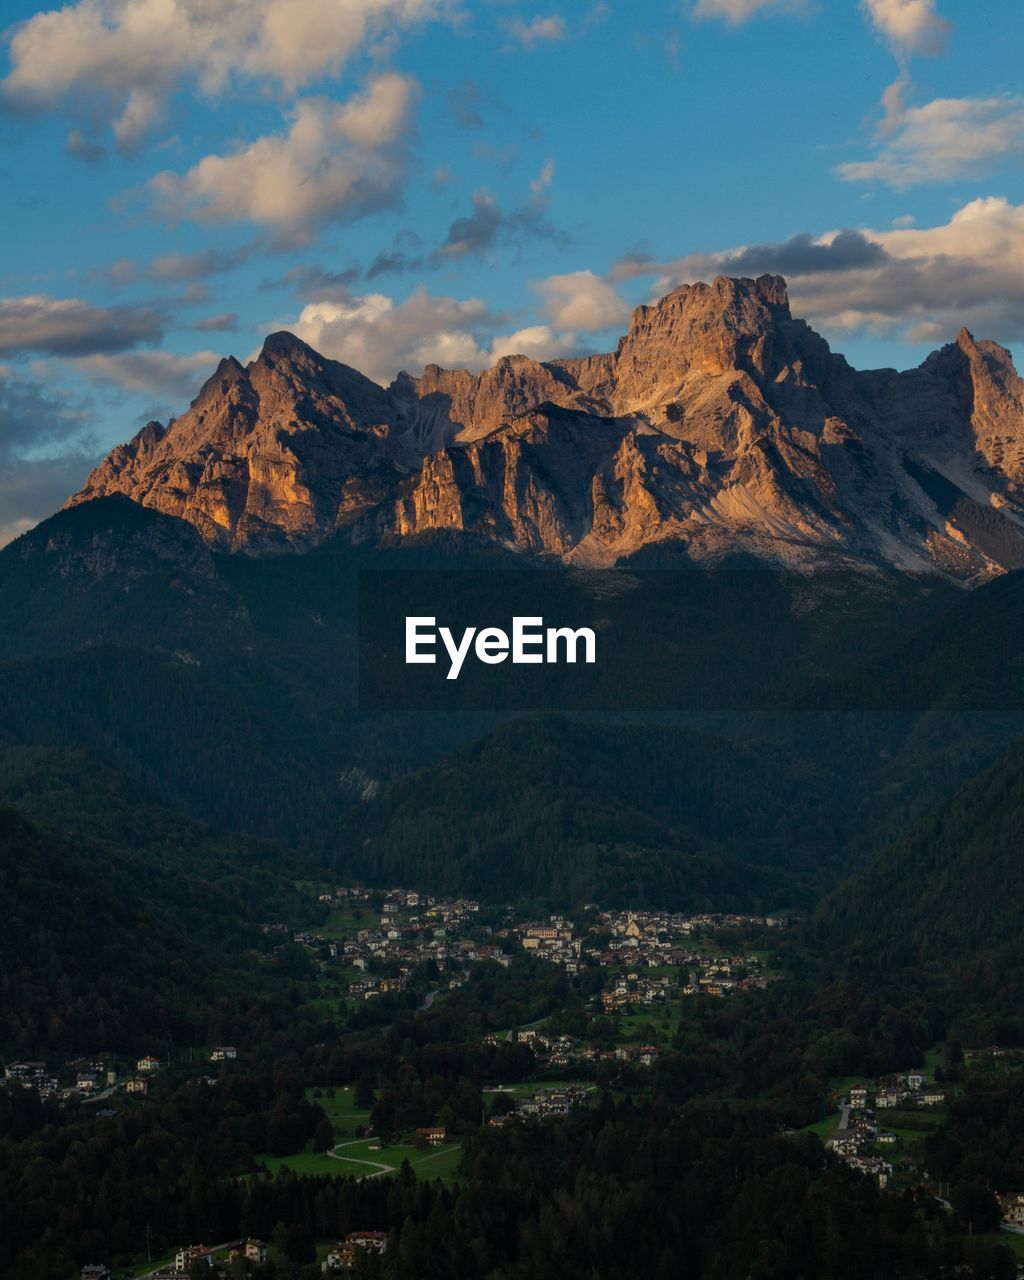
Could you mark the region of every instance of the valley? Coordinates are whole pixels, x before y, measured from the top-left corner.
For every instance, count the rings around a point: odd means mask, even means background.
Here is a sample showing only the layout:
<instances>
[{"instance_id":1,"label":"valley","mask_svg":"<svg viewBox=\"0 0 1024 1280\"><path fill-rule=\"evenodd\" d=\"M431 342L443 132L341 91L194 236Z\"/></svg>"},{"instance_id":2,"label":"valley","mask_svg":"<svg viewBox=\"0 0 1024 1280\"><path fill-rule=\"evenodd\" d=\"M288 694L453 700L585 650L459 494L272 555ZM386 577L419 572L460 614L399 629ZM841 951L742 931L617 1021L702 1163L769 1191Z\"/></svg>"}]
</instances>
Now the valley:
<instances>
[{"instance_id":1,"label":"valley","mask_svg":"<svg viewBox=\"0 0 1024 1280\"><path fill-rule=\"evenodd\" d=\"M0 1058L0 1274L15 1280L156 1274L354 1275L409 1280L676 1274L681 1256L699 1280L1015 1277L1023 1037L1018 857L1024 700L1015 376L1005 352L965 336L909 374L857 374L790 313L781 281L762 277L679 291L636 313L616 355L545 364L508 359L479 377L432 370L384 389L279 333L249 366L227 361L183 417L115 451L68 506L0 551ZM577 620L598 642L590 683L571 684L570 667L520 664L501 693L474 661L421 705L377 660L388 638L371 611L378 603L451 622L512 615ZM283 473L302 501L274 490Z\"/></svg>"}]
</instances>

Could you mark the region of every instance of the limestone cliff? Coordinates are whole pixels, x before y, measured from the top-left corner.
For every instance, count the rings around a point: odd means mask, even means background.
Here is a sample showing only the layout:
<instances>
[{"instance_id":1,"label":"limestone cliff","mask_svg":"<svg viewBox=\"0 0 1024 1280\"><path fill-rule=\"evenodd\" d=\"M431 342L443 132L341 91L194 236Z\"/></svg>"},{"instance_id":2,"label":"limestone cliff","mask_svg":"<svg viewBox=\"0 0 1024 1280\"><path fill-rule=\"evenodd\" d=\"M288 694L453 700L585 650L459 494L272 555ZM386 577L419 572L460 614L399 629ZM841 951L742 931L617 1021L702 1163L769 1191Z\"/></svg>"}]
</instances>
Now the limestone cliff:
<instances>
[{"instance_id":1,"label":"limestone cliff","mask_svg":"<svg viewBox=\"0 0 1024 1280\"><path fill-rule=\"evenodd\" d=\"M116 492L191 523L213 548L252 551L317 545L343 528L356 540L402 539L436 529L473 531L522 550L604 565L657 541L679 541L696 560L712 561L735 550L806 568L843 561L888 563L972 580L1024 564L1024 387L1006 350L963 333L916 370L857 372L790 310L784 280L774 276L682 286L652 306L638 307L615 353L541 363L523 356L505 357L480 375L429 366L418 379L403 373L386 389L285 334L272 335L249 366L225 359L185 414L165 427L154 423L108 456L69 503Z\"/></svg>"}]
</instances>

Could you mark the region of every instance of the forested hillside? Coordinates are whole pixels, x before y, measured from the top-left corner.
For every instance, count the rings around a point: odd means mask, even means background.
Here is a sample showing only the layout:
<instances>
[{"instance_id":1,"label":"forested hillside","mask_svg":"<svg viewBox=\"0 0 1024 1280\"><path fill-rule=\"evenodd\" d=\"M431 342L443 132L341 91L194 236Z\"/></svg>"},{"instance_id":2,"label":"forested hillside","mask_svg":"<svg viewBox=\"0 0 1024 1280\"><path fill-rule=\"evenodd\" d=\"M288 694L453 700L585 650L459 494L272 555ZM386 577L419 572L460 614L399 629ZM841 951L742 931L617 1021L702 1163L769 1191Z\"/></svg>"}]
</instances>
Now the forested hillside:
<instances>
[{"instance_id":1,"label":"forested hillside","mask_svg":"<svg viewBox=\"0 0 1024 1280\"><path fill-rule=\"evenodd\" d=\"M563 906L590 900L634 904L657 900L670 909L768 908L801 896L827 823L820 794L803 787L771 762L713 736L680 729L541 718L504 726L438 765L396 782L377 799L353 809L326 848L341 869L397 883L422 883L493 899L533 899Z\"/></svg>"},{"instance_id":2,"label":"forested hillside","mask_svg":"<svg viewBox=\"0 0 1024 1280\"><path fill-rule=\"evenodd\" d=\"M217 1024L219 1003L237 1002L242 991L254 991L251 960L241 956L256 946L261 911L289 911L293 891L288 883L253 866L243 879L227 848L193 828L182 833L167 821L131 850L95 837L51 834L8 807L0 808L0 901L3 905L3 927L0 931L0 1056L25 1056L37 1051L95 1050L98 1046L132 1053L147 1045L201 1044Z\"/></svg>"},{"instance_id":3,"label":"forested hillside","mask_svg":"<svg viewBox=\"0 0 1024 1280\"><path fill-rule=\"evenodd\" d=\"M815 916L816 929L833 945L870 952L878 963L926 965L993 958L1008 948L1022 947L1020 923L1024 904L1024 879L1021 875L1021 832L1024 827L1024 744L1011 748L1000 760L853 877L822 904Z\"/></svg>"}]
</instances>

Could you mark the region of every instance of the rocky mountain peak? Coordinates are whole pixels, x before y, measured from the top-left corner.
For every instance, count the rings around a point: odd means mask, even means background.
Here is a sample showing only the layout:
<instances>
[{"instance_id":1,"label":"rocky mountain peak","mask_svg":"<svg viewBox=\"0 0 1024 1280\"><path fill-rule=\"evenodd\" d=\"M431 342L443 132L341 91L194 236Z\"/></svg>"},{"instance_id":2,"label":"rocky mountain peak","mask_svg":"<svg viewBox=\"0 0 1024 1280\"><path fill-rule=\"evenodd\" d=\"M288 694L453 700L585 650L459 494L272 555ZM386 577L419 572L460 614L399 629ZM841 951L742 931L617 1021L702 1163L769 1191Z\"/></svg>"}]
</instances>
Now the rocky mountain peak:
<instances>
[{"instance_id":1,"label":"rocky mountain peak","mask_svg":"<svg viewBox=\"0 0 1024 1280\"><path fill-rule=\"evenodd\" d=\"M316 352L294 334L286 330L282 330L269 334L265 339L259 357L264 360L293 359L307 357L320 358Z\"/></svg>"},{"instance_id":2,"label":"rocky mountain peak","mask_svg":"<svg viewBox=\"0 0 1024 1280\"><path fill-rule=\"evenodd\" d=\"M1024 557L1024 388L1008 352L965 331L916 370L858 373L806 324L792 316L785 280L770 275L681 285L653 304L638 307L614 352L541 362L523 355L506 355L480 374L428 365L419 377L401 373L387 389L283 331L268 336L258 357L246 367L233 358L223 360L187 412L165 428L153 423L108 456L69 505L114 492L193 524L213 548L250 551L314 545L340 532L360 540L401 539L434 529L470 531L527 550L603 565L657 541L681 541L695 560L711 561L736 550L806 568L834 562L891 563L975 581Z\"/></svg>"}]
</instances>

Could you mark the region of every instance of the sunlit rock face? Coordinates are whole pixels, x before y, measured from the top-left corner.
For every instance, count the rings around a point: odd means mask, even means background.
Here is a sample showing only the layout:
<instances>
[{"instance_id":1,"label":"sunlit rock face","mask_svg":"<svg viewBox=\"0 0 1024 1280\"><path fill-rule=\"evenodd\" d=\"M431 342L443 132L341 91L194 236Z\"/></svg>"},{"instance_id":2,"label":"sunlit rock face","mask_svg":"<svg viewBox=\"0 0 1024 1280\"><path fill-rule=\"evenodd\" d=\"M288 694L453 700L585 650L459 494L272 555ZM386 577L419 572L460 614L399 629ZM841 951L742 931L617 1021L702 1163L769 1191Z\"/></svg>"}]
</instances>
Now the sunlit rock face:
<instances>
[{"instance_id":1,"label":"sunlit rock face","mask_svg":"<svg viewBox=\"0 0 1024 1280\"><path fill-rule=\"evenodd\" d=\"M793 318L782 278L766 277L681 286L653 305L637 308L614 353L546 362L510 355L479 375L429 366L418 379L403 373L386 389L341 363L324 358L289 333L273 334L248 366L226 358L185 414L165 427L154 422L100 463L70 505L115 492L191 523L213 549L256 553L313 547L342 530L355 541L389 542L436 530L473 532L512 547L587 564L607 564L657 542L679 542L698 563L741 552L808 570L837 563L884 564L978 580L1024 564L1024 388L1007 350L966 333L912 371L856 371L804 322Z\"/></svg>"}]
</instances>

